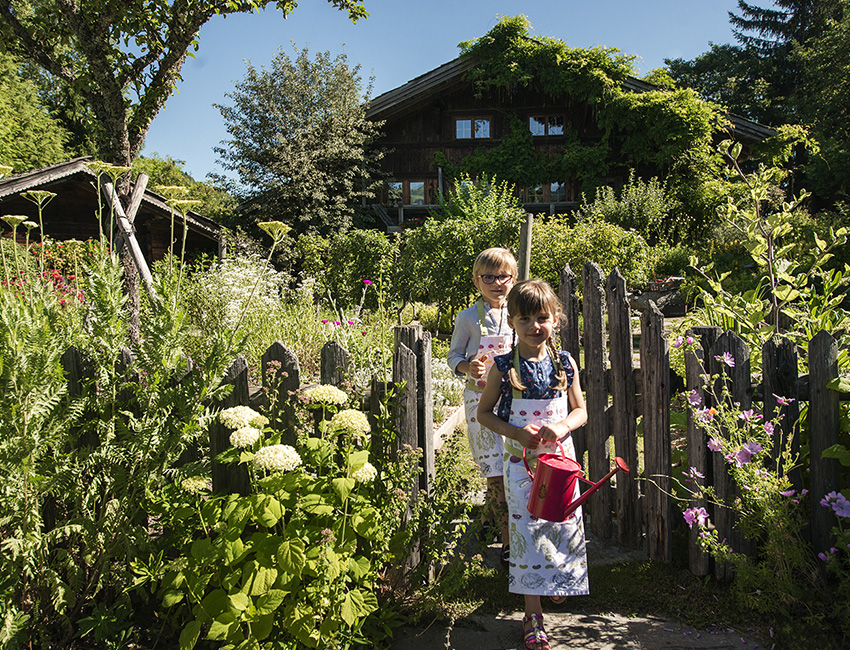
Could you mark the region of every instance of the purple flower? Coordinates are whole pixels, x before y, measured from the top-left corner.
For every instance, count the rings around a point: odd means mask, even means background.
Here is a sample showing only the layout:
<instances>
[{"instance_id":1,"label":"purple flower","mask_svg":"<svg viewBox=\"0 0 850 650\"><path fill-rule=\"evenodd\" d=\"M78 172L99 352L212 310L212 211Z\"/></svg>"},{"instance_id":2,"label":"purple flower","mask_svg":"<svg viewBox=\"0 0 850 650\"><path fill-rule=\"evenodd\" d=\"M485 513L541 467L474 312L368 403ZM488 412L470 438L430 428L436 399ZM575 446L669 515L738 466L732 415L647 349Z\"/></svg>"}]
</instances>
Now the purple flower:
<instances>
[{"instance_id":1,"label":"purple flower","mask_svg":"<svg viewBox=\"0 0 850 650\"><path fill-rule=\"evenodd\" d=\"M684 341L683 337L679 336L680 337L677 337L673 345L674 348L678 348L682 345Z\"/></svg>"},{"instance_id":2,"label":"purple flower","mask_svg":"<svg viewBox=\"0 0 850 650\"><path fill-rule=\"evenodd\" d=\"M697 390L692 390L687 397L688 403L692 406L699 406L702 402L702 397Z\"/></svg>"},{"instance_id":3,"label":"purple flower","mask_svg":"<svg viewBox=\"0 0 850 650\"><path fill-rule=\"evenodd\" d=\"M850 503L844 495L836 491L834 491L827 494L820 502L823 507L831 507L836 515L843 518L850 517Z\"/></svg>"},{"instance_id":4,"label":"purple flower","mask_svg":"<svg viewBox=\"0 0 850 650\"><path fill-rule=\"evenodd\" d=\"M758 442L749 442L744 444L740 450L734 454L730 454L727 458L730 462L734 461L737 467L742 467L750 463L753 456L763 450L762 447Z\"/></svg>"},{"instance_id":5,"label":"purple flower","mask_svg":"<svg viewBox=\"0 0 850 650\"><path fill-rule=\"evenodd\" d=\"M695 339L691 336L687 336L685 340L685 343L689 345L691 345L695 343Z\"/></svg>"},{"instance_id":6,"label":"purple flower","mask_svg":"<svg viewBox=\"0 0 850 650\"><path fill-rule=\"evenodd\" d=\"M695 481L697 478L702 479L704 478L704 475L695 468L697 467L691 467L689 470L687 475L690 479Z\"/></svg>"},{"instance_id":7,"label":"purple flower","mask_svg":"<svg viewBox=\"0 0 850 650\"><path fill-rule=\"evenodd\" d=\"M698 508L691 508L684 511L683 516L686 522L692 530L694 522L700 527L704 526L708 518L708 512L702 507Z\"/></svg>"},{"instance_id":8,"label":"purple flower","mask_svg":"<svg viewBox=\"0 0 850 650\"><path fill-rule=\"evenodd\" d=\"M744 444L743 448L747 450L752 456L762 451L764 449L760 443L754 441L752 442L748 442Z\"/></svg>"},{"instance_id":9,"label":"purple flower","mask_svg":"<svg viewBox=\"0 0 850 650\"><path fill-rule=\"evenodd\" d=\"M748 422L751 421L756 421L760 420L762 416L759 414L755 413L753 409L749 409L740 413L738 417L743 420Z\"/></svg>"},{"instance_id":10,"label":"purple flower","mask_svg":"<svg viewBox=\"0 0 850 650\"><path fill-rule=\"evenodd\" d=\"M774 424L771 422L766 422L764 425L764 430L767 434L772 435L774 432Z\"/></svg>"},{"instance_id":11,"label":"purple flower","mask_svg":"<svg viewBox=\"0 0 850 650\"><path fill-rule=\"evenodd\" d=\"M789 405L796 400L793 398L786 398L786 397L773 394L774 399L775 398L778 405Z\"/></svg>"},{"instance_id":12,"label":"purple flower","mask_svg":"<svg viewBox=\"0 0 850 650\"><path fill-rule=\"evenodd\" d=\"M349 325L353 325L356 323L352 320L348 320L347 322Z\"/></svg>"},{"instance_id":13,"label":"purple flower","mask_svg":"<svg viewBox=\"0 0 850 650\"><path fill-rule=\"evenodd\" d=\"M709 440L707 447L710 451L717 452L721 450L721 439L714 437Z\"/></svg>"},{"instance_id":14,"label":"purple flower","mask_svg":"<svg viewBox=\"0 0 850 650\"><path fill-rule=\"evenodd\" d=\"M722 355L715 356L715 360L720 361L726 364L729 368L735 367L735 360L730 352L726 352Z\"/></svg>"},{"instance_id":15,"label":"purple flower","mask_svg":"<svg viewBox=\"0 0 850 650\"><path fill-rule=\"evenodd\" d=\"M364 278L363 283L366 285L372 285L373 283L371 280L365 279Z\"/></svg>"},{"instance_id":16,"label":"purple flower","mask_svg":"<svg viewBox=\"0 0 850 650\"><path fill-rule=\"evenodd\" d=\"M818 556L822 561L827 562L831 559L825 554L826 553L821 552L817 554L819 555Z\"/></svg>"},{"instance_id":17,"label":"purple flower","mask_svg":"<svg viewBox=\"0 0 850 650\"><path fill-rule=\"evenodd\" d=\"M695 417L698 422L707 422L711 421L716 413L716 409L707 407L703 407L698 409L695 413Z\"/></svg>"},{"instance_id":18,"label":"purple flower","mask_svg":"<svg viewBox=\"0 0 850 650\"><path fill-rule=\"evenodd\" d=\"M793 496L796 492L796 490L792 489L789 490L781 491L780 490L779 494L785 497L789 497Z\"/></svg>"}]
</instances>

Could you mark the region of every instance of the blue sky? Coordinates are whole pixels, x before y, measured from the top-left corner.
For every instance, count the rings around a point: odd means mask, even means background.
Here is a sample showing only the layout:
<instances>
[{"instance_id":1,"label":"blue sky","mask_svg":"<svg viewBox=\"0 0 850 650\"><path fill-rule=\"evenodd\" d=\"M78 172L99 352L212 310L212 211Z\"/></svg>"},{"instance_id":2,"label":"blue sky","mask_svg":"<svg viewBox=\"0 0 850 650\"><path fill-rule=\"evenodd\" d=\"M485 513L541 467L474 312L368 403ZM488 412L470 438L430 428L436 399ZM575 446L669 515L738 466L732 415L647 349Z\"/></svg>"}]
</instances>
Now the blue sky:
<instances>
[{"instance_id":1,"label":"blue sky","mask_svg":"<svg viewBox=\"0 0 850 650\"><path fill-rule=\"evenodd\" d=\"M248 60L257 68L266 67L282 47L291 55L294 48L346 54L350 64L361 64L363 79L374 77L372 97L390 90L458 56L458 43L486 34L501 16L527 15L535 34L561 39L572 47L613 46L623 53L640 57L634 62L640 76L663 65L664 58L691 59L708 50L711 44L734 43L727 12L737 10L737 0L417 0L364 0L370 18L353 24L326 0L303 0L287 20L272 7L257 14L213 18L201 31L199 50L184 65L177 93L171 96L151 126L142 155L160 154L185 162L184 169L199 181L210 172L221 173L213 148L227 137L220 113L212 104L230 104L225 94L244 76Z\"/></svg>"}]
</instances>

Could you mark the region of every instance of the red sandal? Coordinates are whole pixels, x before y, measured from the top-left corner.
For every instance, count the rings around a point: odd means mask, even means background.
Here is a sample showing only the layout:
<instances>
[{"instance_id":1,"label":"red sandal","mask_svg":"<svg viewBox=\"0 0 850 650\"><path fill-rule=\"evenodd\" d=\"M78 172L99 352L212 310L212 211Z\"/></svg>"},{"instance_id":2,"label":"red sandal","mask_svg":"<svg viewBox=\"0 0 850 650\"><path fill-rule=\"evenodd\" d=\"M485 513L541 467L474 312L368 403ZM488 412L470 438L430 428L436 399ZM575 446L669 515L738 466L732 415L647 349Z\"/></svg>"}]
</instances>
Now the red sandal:
<instances>
[{"instance_id":1,"label":"red sandal","mask_svg":"<svg viewBox=\"0 0 850 650\"><path fill-rule=\"evenodd\" d=\"M551 650L548 639L542 624L543 619L542 614L533 613L523 617L524 647L528 650ZM531 623L530 627L525 628L526 623Z\"/></svg>"}]
</instances>

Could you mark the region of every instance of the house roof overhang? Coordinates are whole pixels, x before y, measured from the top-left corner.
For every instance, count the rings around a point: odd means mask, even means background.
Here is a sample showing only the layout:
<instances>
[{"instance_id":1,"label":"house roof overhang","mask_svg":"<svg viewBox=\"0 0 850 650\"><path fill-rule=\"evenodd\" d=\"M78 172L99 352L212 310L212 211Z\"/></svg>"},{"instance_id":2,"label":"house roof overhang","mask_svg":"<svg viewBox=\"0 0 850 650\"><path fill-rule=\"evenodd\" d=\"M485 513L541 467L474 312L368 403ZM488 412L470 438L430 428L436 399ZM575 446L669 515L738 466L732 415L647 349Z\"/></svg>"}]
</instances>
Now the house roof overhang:
<instances>
[{"instance_id":1,"label":"house roof overhang","mask_svg":"<svg viewBox=\"0 0 850 650\"><path fill-rule=\"evenodd\" d=\"M459 57L417 77L398 87L375 97L368 104L366 114L368 118L376 121L389 119L398 114L412 110L419 106L427 106L441 93L468 85L464 74L475 66L475 61L470 57ZM750 141L759 141L777 134L776 129L734 114L726 113L732 125L733 136ZM629 76L624 81L622 85L624 90L635 92L647 92L661 88L645 81Z\"/></svg>"}]
</instances>

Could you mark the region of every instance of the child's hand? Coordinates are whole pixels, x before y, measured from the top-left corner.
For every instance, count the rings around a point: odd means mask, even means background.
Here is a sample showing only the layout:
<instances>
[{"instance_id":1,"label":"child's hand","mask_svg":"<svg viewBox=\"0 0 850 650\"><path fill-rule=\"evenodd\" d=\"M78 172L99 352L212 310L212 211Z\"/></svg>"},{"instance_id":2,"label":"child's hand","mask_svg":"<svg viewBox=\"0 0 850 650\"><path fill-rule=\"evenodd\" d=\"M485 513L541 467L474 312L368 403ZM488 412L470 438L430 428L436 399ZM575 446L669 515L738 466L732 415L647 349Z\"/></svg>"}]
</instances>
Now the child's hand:
<instances>
[{"instance_id":1,"label":"child's hand","mask_svg":"<svg viewBox=\"0 0 850 650\"><path fill-rule=\"evenodd\" d=\"M544 425L538 429L537 434L542 442L548 442L553 443L558 442L560 438L559 434L547 425Z\"/></svg>"},{"instance_id":2,"label":"child's hand","mask_svg":"<svg viewBox=\"0 0 850 650\"><path fill-rule=\"evenodd\" d=\"M473 379L478 379L484 376L486 367L485 362L488 352L483 355L469 362L469 374Z\"/></svg>"},{"instance_id":3,"label":"child's hand","mask_svg":"<svg viewBox=\"0 0 850 650\"><path fill-rule=\"evenodd\" d=\"M518 434L515 439L524 447L531 449L536 449L541 441L537 434L539 427L533 424L527 424L526 426L518 429Z\"/></svg>"}]
</instances>

